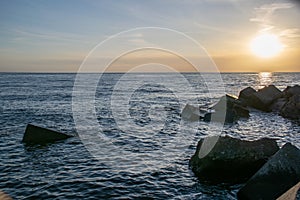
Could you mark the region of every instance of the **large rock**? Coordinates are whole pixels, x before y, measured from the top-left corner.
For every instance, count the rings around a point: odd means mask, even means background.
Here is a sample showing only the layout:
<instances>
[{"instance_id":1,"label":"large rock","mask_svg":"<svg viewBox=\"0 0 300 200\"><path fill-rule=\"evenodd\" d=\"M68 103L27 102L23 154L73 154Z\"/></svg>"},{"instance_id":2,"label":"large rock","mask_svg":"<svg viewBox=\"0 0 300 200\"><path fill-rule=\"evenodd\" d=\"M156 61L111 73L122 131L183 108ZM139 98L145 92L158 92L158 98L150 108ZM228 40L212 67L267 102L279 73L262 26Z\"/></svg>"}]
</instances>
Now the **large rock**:
<instances>
[{"instance_id":1,"label":"large rock","mask_svg":"<svg viewBox=\"0 0 300 200\"><path fill-rule=\"evenodd\" d=\"M263 111L270 111L270 108L269 108L272 103L282 96L282 92L277 88L273 85L269 85L271 86L267 86L261 89L256 92L249 92L249 97L245 100L245 95L241 95L240 93L241 100L245 101L246 103L247 101L247 105Z\"/></svg>"},{"instance_id":2,"label":"large rock","mask_svg":"<svg viewBox=\"0 0 300 200\"><path fill-rule=\"evenodd\" d=\"M225 96L221 97L217 104L213 105L211 109L215 111L215 112L205 114L204 119L205 122L214 121L221 122L232 123L242 117L247 118L249 117L249 110L241 105L240 101L234 96L226 94Z\"/></svg>"},{"instance_id":3,"label":"large rock","mask_svg":"<svg viewBox=\"0 0 300 200\"><path fill-rule=\"evenodd\" d=\"M58 132L51 130L28 124L25 131L22 142L29 144L41 144L50 142L54 142L60 140L66 139L72 136Z\"/></svg>"},{"instance_id":4,"label":"large rock","mask_svg":"<svg viewBox=\"0 0 300 200\"><path fill-rule=\"evenodd\" d=\"M277 99L275 102L274 101L270 107L270 111L271 111L278 114L279 113L280 113L282 109L288 101L288 99L286 98L281 98Z\"/></svg>"},{"instance_id":5,"label":"large rock","mask_svg":"<svg viewBox=\"0 0 300 200\"><path fill-rule=\"evenodd\" d=\"M238 195L238 199L243 200L271 199L276 199L281 196L300 182L300 150L294 146L289 143L283 146L254 176L250 179L244 187L239 190Z\"/></svg>"},{"instance_id":6,"label":"large rock","mask_svg":"<svg viewBox=\"0 0 300 200\"><path fill-rule=\"evenodd\" d=\"M189 104L187 104L184 108L181 114L181 115L184 120L191 121L197 121L204 117L204 113L202 113L206 111L201 111L199 107L198 106L194 106Z\"/></svg>"},{"instance_id":7,"label":"large rock","mask_svg":"<svg viewBox=\"0 0 300 200\"><path fill-rule=\"evenodd\" d=\"M195 174L200 180L215 183L219 183L224 182L233 183L245 181L253 175L267 160L271 156L278 151L279 148L275 140L266 138L254 141L246 141L226 136L224 137L210 137L202 139L198 142L197 150L190 160L190 167ZM209 148L211 150L203 154ZM209 145L215 145L210 147Z\"/></svg>"},{"instance_id":8,"label":"large rock","mask_svg":"<svg viewBox=\"0 0 300 200\"><path fill-rule=\"evenodd\" d=\"M280 115L287 118L298 120L300 120L300 95L293 95L293 96L289 98L289 100L282 108L280 112Z\"/></svg>"},{"instance_id":9,"label":"large rock","mask_svg":"<svg viewBox=\"0 0 300 200\"><path fill-rule=\"evenodd\" d=\"M251 96L252 94L257 92L256 90L251 87L248 87L240 91L239 95L238 99L239 97L239 99L243 104L244 105L246 106L251 104Z\"/></svg>"},{"instance_id":10,"label":"large rock","mask_svg":"<svg viewBox=\"0 0 300 200\"><path fill-rule=\"evenodd\" d=\"M287 87L283 92L283 96L287 98L291 97L295 95L300 95L300 86L298 85L294 85L296 86L287 86Z\"/></svg>"}]
</instances>

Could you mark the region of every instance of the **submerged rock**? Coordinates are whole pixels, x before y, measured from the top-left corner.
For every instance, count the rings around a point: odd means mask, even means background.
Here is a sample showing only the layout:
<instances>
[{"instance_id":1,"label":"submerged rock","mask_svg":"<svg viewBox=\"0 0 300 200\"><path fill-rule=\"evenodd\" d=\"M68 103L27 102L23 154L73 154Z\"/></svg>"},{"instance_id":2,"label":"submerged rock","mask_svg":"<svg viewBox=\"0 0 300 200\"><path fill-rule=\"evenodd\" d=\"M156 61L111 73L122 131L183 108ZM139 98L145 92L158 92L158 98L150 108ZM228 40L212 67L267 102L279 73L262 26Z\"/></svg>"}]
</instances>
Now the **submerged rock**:
<instances>
[{"instance_id":1,"label":"submerged rock","mask_svg":"<svg viewBox=\"0 0 300 200\"><path fill-rule=\"evenodd\" d=\"M241 182L251 177L267 160L271 156L278 151L279 148L275 140L266 138L254 141L247 141L234 138L227 136L218 138L218 136L201 139L198 143L196 153L191 158L189 163L192 170L200 180L212 183L220 183L224 182L231 183ZM206 145L210 143L204 140L216 141L212 143L213 146L210 151L203 155L202 151L207 151L208 146Z\"/></svg>"},{"instance_id":2,"label":"submerged rock","mask_svg":"<svg viewBox=\"0 0 300 200\"><path fill-rule=\"evenodd\" d=\"M271 199L276 199L281 196L300 182L300 150L295 147L289 143L287 143L257 172L247 183L244 187L239 190L238 195L238 199L242 200Z\"/></svg>"},{"instance_id":3,"label":"submerged rock","mask_svg":"<svg viewBox=\"0 0 300 200\"><path fill-rule=\"evenodd\" d=\"M66 139L73 136L47 129L39 127L34 125L28 124L25 131L22 142L29 144L41 144L50 142L54 142L60 140Z\"/></svg>"},{"instance_id":4,"label":"submerged rock","mask_svg":"<svg viewBox=\"0 0 300 200\"><path fill-rule=\"evenodd\" d=\"M242 117L247 118L249 117L249 110L241 105L242 104L238 101L237 97L230 95L226 94L225 96L221 97L218 103L214 105L211 109L215 111L215 112L205 114L204 119L204 121L216 121L221 122L232 123Z\"/></svg>"}]
</instances>

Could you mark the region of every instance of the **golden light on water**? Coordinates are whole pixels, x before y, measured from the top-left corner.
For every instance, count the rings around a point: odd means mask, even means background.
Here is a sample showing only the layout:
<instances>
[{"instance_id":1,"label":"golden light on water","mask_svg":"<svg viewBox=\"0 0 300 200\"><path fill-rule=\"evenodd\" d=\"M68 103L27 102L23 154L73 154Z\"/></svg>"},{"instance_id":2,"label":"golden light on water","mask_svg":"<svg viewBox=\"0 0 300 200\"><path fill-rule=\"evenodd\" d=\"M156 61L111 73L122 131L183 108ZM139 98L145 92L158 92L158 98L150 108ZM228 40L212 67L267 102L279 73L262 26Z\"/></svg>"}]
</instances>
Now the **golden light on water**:
<instances>
[{"instance_id":1,"label":"golden light on water","mask_svg":"<svg viewBox=\"0 0 300 200\"><path fill-rule=\"evenodd\" d=\"M273 77L272 72L261 72L258 74L259 84L259 88L263 88L264 87L272 84L273 82Z\"/></svg>"}]
</instances>

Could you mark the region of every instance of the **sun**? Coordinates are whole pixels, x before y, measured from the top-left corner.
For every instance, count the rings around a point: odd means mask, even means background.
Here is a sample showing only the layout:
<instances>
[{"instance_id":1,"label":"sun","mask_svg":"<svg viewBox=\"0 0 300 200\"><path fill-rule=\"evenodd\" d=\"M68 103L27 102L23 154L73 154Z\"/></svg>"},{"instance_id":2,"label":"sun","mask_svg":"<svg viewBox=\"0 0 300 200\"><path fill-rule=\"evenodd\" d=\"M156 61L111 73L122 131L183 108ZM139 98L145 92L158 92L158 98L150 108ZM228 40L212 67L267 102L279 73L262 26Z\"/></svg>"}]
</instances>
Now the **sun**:
<instances>
[{"instance_id":1,"label":"sun","mask_svg":"<svg viewBox=\"0 0 300 200\"><path fill-rule=\"evenodd\" d=\"M273 57L277 55L282 51L284 46L283 45L280 41L278 37L276 35L267 33L265 33L257 36L251 41L250 46L252 52L259 57L264 58L269 58Z\"/></svg>"}]
</instances>

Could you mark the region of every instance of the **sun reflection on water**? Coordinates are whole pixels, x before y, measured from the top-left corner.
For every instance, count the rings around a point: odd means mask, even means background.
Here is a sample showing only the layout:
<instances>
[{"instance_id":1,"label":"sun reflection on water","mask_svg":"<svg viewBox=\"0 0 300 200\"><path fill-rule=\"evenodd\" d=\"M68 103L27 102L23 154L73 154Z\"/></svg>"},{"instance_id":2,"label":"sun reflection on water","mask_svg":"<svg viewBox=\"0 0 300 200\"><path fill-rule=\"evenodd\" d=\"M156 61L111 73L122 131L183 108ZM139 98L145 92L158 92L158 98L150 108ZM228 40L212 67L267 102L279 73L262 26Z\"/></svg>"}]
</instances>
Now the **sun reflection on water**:
<instances>
[{"instance_id":1,"label":"sun reflection on water","mask_svg":"<svg viewBox=\"0 0 300 200\"><path fill-rule=\"evenodd\" d=\"M272 72L261 72L258 74L259 88L260 89L264 87L272 84L273 82L273 77Z\"/></svg>"}]
</instances>

